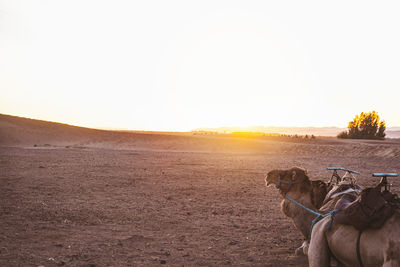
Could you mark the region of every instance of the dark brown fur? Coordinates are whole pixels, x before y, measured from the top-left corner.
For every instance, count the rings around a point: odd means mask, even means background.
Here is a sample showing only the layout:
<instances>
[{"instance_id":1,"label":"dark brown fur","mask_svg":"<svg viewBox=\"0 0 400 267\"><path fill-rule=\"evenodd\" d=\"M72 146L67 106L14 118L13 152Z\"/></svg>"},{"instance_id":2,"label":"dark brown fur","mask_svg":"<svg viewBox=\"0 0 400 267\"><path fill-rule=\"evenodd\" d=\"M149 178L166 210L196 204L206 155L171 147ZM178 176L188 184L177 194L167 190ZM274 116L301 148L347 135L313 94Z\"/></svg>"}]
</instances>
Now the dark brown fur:
<instances>
[{"instance_id":1,"label":"dark brown fur","mask_svg":"<svg viewBox=\"0 0 400 267\"><path fill-rule=\"evenodd\" d=\"M321 180L313 180L315 181L311 181L312 185L312 201L314 206L318 209L323 205L323 202L328 192L327 187L328 189L328 185L324 182Z\"/></svg>"},{"instance_id":2,"label":"dark brown fur","mask_svg":"<svg viewBox=\"0 0 400 267\"><path fill-rule=\"evenodd\" d=\"M311 181L308 176L306 170L296 167L286 170L273 170L268 173L267 177L276 177L280 177L281 180L296 182L301 182L301 183L291 185L294 187L299 186L300 193L305 193L310 192L311 196L312 203L318 210L322 205L323 201L328 192L327 189L328 185L321 180L315 180ZM280 193L286 192L287 188L288 188L288 184L280 184ZM276 183L279 182L277 178L272 180Z\"/></svg>"}]
</instances>

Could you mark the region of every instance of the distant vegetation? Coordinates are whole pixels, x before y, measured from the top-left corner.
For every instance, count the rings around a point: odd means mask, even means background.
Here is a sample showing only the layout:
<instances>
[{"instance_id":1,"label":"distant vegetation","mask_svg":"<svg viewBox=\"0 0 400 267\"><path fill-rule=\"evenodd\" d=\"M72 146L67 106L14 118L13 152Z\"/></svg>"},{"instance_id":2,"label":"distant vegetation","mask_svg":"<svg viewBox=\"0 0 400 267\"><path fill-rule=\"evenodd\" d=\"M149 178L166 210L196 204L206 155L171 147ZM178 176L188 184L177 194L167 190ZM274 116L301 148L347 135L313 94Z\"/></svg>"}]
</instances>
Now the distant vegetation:
<instances>
[{"instance_id":1,"label":"distant vegetation","mask_svg":"<svg viewBox=\"0 0 400 267\"><path fill-rule=\"evenodd\" d=\"M255 132L226 132L222 133L217 131L210 131L196 130L191 132L194 135L214 135L224 137L231 137L252 138L262 138L264 137L269 138L273 137L272 138L295 139L299 139L299 140L303 139L307 140L310 139L315 139L317 138L313 135L300 135L296 134L292 135L286 134L273 133Z\"/></svg>"},{"instance_id":2,"label":"distant vegetation","mask_svg":"<svg viewBox=\"0 0 400 267\"><path fill-rule=\"evenodd\" d=\"M338 138L353 139L384 139L385 135L386 125L384 120L380 120L380 118L376 111L366 113L362 112L360 115L356 115L354 119L348 123L348 130L342 132L337 135Z\"/></svg>"}]
</instances>

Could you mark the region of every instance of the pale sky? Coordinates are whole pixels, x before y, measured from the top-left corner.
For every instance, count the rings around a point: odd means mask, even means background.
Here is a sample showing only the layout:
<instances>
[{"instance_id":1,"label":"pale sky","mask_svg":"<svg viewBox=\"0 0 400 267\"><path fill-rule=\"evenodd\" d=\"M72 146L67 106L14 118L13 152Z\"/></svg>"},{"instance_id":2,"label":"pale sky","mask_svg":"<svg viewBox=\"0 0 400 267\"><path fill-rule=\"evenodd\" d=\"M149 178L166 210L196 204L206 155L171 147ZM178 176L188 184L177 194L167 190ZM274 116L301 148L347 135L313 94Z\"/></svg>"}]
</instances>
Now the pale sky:
<instances>
[{"instance_id":1,"label":"pale sky","mask_svg":"<svg viewBox=\"0 0 400 267\"><path fill-rule=\"evenodd\" d=\"M183 131L201 127L238 126L333 126L346 127L356 114L376 110L389 126L400 126L400 6L399 1L223 1L102 1L94 0L62 1L58 0L36 1L0 0L0 113L60 122L89 127L104 127L140 130L170 130Z\"/></svg>"}]
</instances>

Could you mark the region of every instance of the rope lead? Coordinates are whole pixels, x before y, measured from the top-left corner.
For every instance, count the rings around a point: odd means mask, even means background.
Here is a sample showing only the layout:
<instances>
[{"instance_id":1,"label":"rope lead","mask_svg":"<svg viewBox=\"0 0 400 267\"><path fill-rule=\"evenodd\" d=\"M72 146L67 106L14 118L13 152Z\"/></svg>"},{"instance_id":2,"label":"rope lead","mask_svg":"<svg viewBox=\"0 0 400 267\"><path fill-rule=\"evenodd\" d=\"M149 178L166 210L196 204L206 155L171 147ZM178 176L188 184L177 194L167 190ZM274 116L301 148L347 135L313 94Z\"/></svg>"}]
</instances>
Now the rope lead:
<instances>
[{"instance_id":1,"label":"rope lead","mask_svg":"<svg viewBox=\"0 0 400 267\"><path fill-rule=\"evenodd\" d=\"M328 227L328 231L332 230L331 229L334 214L338 212L339 210L337 209L333 210L328 213L324 214L319 213L307 207L293 199L286 195L285 194L285 198L304 209L311 213L312 213L317 216L312 222L310 230L310 237L311 235L312 230L314 226L314 225L322 219L329 215L331 217L330 220Z\"/></svg>"}]
</instances>

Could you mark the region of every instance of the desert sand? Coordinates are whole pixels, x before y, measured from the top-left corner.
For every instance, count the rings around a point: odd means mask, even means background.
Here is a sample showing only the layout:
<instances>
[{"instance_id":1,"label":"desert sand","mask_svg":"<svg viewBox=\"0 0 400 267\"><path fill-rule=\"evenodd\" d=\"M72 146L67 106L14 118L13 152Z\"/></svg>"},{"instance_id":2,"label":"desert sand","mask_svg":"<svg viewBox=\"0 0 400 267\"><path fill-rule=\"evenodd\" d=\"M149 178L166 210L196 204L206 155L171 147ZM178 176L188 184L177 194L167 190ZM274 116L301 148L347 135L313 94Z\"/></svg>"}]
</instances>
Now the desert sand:
<instances>
[{"instance_id":1,"label":"desert sand","mask_svg":"<svg viewBox=\"0 0 400 267\"><path fill-rule=\"evenodd\" d=\"M264 177L269 170L297 166L307 169L311 179L329 180L328 166L341 166L361 171L358 181L362 186L371 186L379 182L370 176L374 172L400 172L400 142L397 138L380 141L352 140L318 137L312 140L271 137L240 137L197 135L189 133L141 133L95 130L54 123L0 115L0 266L224 266L307 266L307 258L294 255L294 250L302 243L302 238L289 219L283 216L279 209L281 198L274 187L265 188ZM400 194L400 179L393 179L393 191Z\"/></svg>"}]
</instances>

